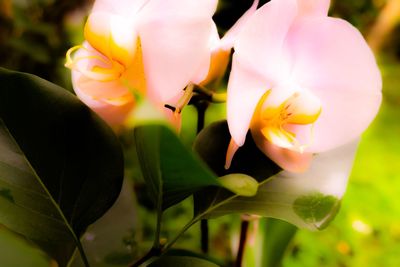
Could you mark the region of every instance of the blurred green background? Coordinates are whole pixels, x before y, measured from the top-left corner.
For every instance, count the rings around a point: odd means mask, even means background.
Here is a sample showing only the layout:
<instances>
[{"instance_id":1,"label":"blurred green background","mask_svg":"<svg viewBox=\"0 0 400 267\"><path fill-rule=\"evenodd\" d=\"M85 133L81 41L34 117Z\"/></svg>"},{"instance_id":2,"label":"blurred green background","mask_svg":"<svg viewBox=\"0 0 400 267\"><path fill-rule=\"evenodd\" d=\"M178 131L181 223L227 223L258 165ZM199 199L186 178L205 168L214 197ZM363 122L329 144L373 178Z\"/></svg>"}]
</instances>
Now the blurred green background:
<instances>
[{"instance_id":1,"label":"blurred green background","mask_svg":"<svg viewBox=\"0 0 400 267\"><path fill-rule=\"evenodd\" d=\"M383 103L377 118L363 136L340 213L330 227L320 232L298 231L287 252L283 263L284 267L335 266L339 267L354 266L375 266L396 267L400 265L400 77L400 0L361 0L353 1L337 0L332 2L330 15L347 19L362 32L376 53L383 77ZM69 71L63 66L65 53L68 48L81 42L84 22L92 4L92 0L0 0L0 66L36 74L44 78L71 90ZM229 258L233 252L232 244L237 236L231 234L240 225L237 215L223 218L210 222L212 253L223 258ZM251 0L226 1L220 3L218 12L214 17L221 32L227 30L234 22L251 4ZM164 237L170 237L190 219L191 204L189 200L181 205L170 210L166 216L171 220L166 225L163 233ZM145 208L140 208L141 221L133 238L151 241L154 215ZM194 112L189 106L184 115L185 126L182 133L184 142L189 145L193 139L195 123ZM183 237L178 246L198 249L198 228L195 227ZM224 116L224 105L214 105L208 111L208 122ZM127 169L127 175L137 175L135 171Z\"/></svg>"}]
</instances>

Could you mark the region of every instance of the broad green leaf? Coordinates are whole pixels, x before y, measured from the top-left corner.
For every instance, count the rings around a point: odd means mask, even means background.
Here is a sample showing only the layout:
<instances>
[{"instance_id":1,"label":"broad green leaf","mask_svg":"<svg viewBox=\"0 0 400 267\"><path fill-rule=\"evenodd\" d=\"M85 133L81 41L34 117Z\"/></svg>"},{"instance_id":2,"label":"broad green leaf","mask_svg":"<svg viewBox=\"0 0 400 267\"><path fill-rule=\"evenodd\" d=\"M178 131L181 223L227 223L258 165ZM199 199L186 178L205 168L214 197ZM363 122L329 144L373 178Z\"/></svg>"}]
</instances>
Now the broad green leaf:
<instances>
[{"instance_id":1,"label":"broad green leaf","mask_svg":"<svg viewBox=\"0 0 400 267\"><path fill-rule=\"evenodd\" d=\"M55 262L49 258L46 254L36 247L29 243L25 240L19 236L9 231L5 228L0 226L0 249L1 253L0 262L0 266L5 267L21 266L28 267L53 267L57 266Z\"/></svg>"},{"instance_id":2,"label":"broad green leaf","mask_svg":"<svg viewBox=\"0 0 400 267\"><path fill-rule=\"evenodd\" d=\"M181 201L190 195L199 190L208 186L221 186L216 177L193 153L186 149L175 134L167 126L160 124L149 124L135 128L134 133L138 156L142 170L150 191L151 196L154 200L162 203L162 211L173 205Z\"/></svg>"},{"instance_id":3,"label":"broad green leaf","mask_svg":"<svg viewBox=\"0 0 400 267\"><path fill-rule=\"evenodd\" d=\"M205 260L213 263L217 265L224 265L224 260L215 258L209 255L197 253L193 251L184 249L169 249L165 254L165 256L177 256L181 257L184 256L189 257L193 257Z\"/></svg>"},{"instance_id":4,"label":"broad green leaf","mask_svg":"<svg viewBox=\"0 0 400 267\"><path fill-rule=\"evenodd\" d=\"M238 150L233 159L231 168L227 171L223 169L226 150L230 139L229 133L226 123L220 122L211 125L200 133L195 144L195 148L212 169L220 175L224 175L231 172L243 173L256 179L260 184L256 195L252 197L246 197L235 195L222 189L210 189L195 195L195 216L203 218L211 218L233 213L241 213L252 214L280 219L291 223L299 227L313 230L325 228L335 216L338 210L341 198L346 188L347 182L351 169L357 146L357 141L327 152L315 155L310 167L305 173L292 173L285 171L281 171L257 149L250 135L246 139L245 145Z\"/></svg>"},{"instance_id":5,"label":"broad green leaf","mask_svg":"<svg viewBox=\"0 0 400 267\"><path fill-rule=\"evenodd\" d=\"M127 266L141 255L136 242L135 235L139 226L139 221L138 212L135 206L135 197L133 194L133 183L130 178L125 178L121 193L115 203L102 217L90 226L82 237L82 244L89 262L91 266L98 267L114 267ZM75 257L70 267L82 267L83 265L79 257Z\"/></svg>"},{"instance_id":6,"label":"broad green leaf","mask_svg":"<svg viewBox=\"0 0 400 267\"><path fill-rule=\"evenodd\" d=\"M309 170L303 173L291 173L284 171L274 176L264 184L260 186L256 196L248 198L240 197L235 198L219 206L212 211L212 215L222 215L236 212L253 214L280 219L291 223L301 228L307 228L311 230L319 230L325 228L335 217L338 211L340 205L340 201L345 191L348 179L351 169L357 146L357 142L355 142L325 153L320 154L315 156Z\"/></svg>"},{"instance_id":7,"label":"broad green leaf","mask_svg":"<svg viewBox=\"0 0 400 267\"><path fill-rule=\"evenodd\" d=\"M238 173L245 174L254 178L259 182L263 181L282 170L277 165L263 154L256 146L250 134L248 134L245 144L236 152L229 169L225 169L226 152L231 138L229 131L228 126L226 121L220 121L211 124L200 132L194 143L194 149L213 171L219 176Z\"/></svg>"},{"instance_id":8,"label":"broad green leaf","mask_svg":"<svg viewBox=\"0 0 400 267\"><path fill-rule=\"evenodd\" d=\"M270 218L268 218L261 221L263 245L262 243L261 263L261 267L277 267L281 266L283 258L289 244L297 231L297 228L291 224L281 220Z\"/></svg>"},{"instance_id":9,"label":"broad green leaf","mask_svg":"<svg viewBox=\"0 0 400 267\"><path fill-rule=\"evenodd\" d=\"M195 141L194 148L211 169L219 176L227 177L244 177L249 176L255 179L251 183L253 189L257 186L254 184L263 182L280 171L282 170L261 152L257 147L249 134L243 147L239 148L232 161L231 166L228 170L224 169L226 156L226 152L231 138L226 121L220 121L212 124L204 129L200 133ZM230 187L231 192L223 188L207 188L195 195L195 215L203 214L203 218L207 218L219 216L214 210L219 206L226 202L228 203L234 199L239 197L242 193ZM250 194L242 198L246 199ZM232 183L228 186L235 186ZM236 212L233 209L232 213Z\"/></svg>"},{"instance_id":10,"label":"broad green leaf","mask_svg":"<svg viewBox=\"0 0 400 267\"><path fill-rule=\"evenodd\" d=\"M216 264L206 260L195 257L183 256L164 256L148 265L148 267L178 267L176 266L183 267L219 267Z\"/></svg>"},{"instance_id":11,"label":"broad green leaf","mask_svg":"<svg viewBox=\"0 0 400 267\"><path fill-rule=\"evenodd\" d=\"M248 267L281 267L282 260L292 239L297 231L297 228L291 224L277 219L269 218L251 218L249 221L248 240L252 242L247 242L244 254L243 263L242 265Z\"/></svg>"},{"instance_id":12,"label":"broad green leaf","mask_svg":"<svg viewBox=\"0 0 400 267\"><path fill-rule=\"evenodd\" d=\"M66 266L79 241L79 237L89 225L102 216L115 201L120 191L123 175L123 158L119 142L109 127L74 96L65 90L33 75L8 71L0 68L0 223L31 240L42 248L62 266Z\"/></svg>"}]
</instances>

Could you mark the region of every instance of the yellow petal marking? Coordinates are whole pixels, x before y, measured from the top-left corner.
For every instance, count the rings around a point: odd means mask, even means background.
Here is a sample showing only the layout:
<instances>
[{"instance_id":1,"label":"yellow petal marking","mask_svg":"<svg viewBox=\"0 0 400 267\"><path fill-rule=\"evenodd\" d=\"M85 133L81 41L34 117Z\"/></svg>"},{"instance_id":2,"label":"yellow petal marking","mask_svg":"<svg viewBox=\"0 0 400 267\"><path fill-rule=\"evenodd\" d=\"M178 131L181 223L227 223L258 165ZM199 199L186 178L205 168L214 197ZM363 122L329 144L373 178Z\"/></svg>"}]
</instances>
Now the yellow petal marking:
<instances>
[{"instance_id":1,"label":"yellow petal marking","mask_svg":"<svg viewBox=\"0 0 400 267\"><path fill-rule=\"evenodd\" d=\"M145 95L147 90L145 73L143 59L143 54L142 50L141 41L138 36L136 43L136 50L135 55L130 65L123 74L121 78L123 82L134 94L138 93L144 95Z\"/></svg>"},{"instance_id":2,"label":"yellow petal marking","mask_svg":"<svg viewBox=\"0 0 400 267\"><path fill-rule=\"evenodd\" d=\"M66 54L66 61L65 66L71 69L79 72L88 78L100 82L104 82L119 81L121 85L129 89L131 93L118 98L113 98L101 99L115 105L121 105L127 102L131 102L134 95L139 94L146 95L146 80L145 76L142 51L140 38L138 38L136 44L136 51L130 65L126 67L118 62L86 47L82 45L71 47ZM72 56L78 49L83 49L87 51L86 56ZM94 65L87 68L87 62L81 62L86 64L80 64L81 61L89 61Z\"/></svg>"},{"instance_id":3,"label":"yellow petal marking","mask_svg":"<svg viewBox=\"0 0 400 267\"><path fill-rule=\"evenodd\" d=\"M209 70L207 75L205 79L199 84L203 86L208 86L218 84L219 82L223 77L226 71L229 62L231 50L229 49L230 50L218 49L220 50L215 51L211 54Z\"/></svg>"},{"instance_id":4,"label":"yellow petal marking","mask_svg":"<svg viewBox=\"0 0 400 267\"><path fill-rule=\"evenodd\" d=\"M136 50L136 43L137 37L133 28L128 21L119 16L100 13L94 13L89 16L84 28L84 33L85 39L89 42L91 46L104 55L114 61L118 62L127 68L131 64Z\"/></svg>"},{"instance_id":5,"label":"yellow petal marking","mask_svg":"<svg viewBox=\"0 0 400 267\"><path fill-rule=\"evenodd\" d=\"M270 89L262 96L256 108L252 122L252 128L261 131L262 135L270 142L280 147L294 150L302 153L306 147L311 144L301 144L296 138L295 134L285 129L285 126L289 124L300 125L311 125L311 138L310 142L312 142L313 130L313 125L320 116L322 109L318 98L306 91L296 92L291 95L280 104L275 106L265 104L274 89Z\"/></svg>"}]
</instances>

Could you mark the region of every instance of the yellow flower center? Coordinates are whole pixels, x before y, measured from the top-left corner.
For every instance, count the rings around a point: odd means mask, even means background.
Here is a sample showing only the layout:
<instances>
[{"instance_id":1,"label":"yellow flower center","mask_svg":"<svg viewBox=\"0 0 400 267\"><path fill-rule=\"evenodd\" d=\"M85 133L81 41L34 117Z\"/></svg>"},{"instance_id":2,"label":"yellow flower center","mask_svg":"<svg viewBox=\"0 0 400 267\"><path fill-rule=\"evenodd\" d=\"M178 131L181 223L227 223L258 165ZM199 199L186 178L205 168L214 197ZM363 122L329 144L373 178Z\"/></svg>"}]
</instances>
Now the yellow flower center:
<instances>
[{"instance_id":1,"label":"yellow flower center","mask_svg":"<svg viewBox=\"0 0 400 267\"><path fill-rule=\"evenodd\" d=\"M252 120L251 129L260 131L265 138L271 143L283 148L287 148L302 153L306 147L310 145L312 138L313 125L317 120L321 113L322 109L319 99L306 90L280 92L279 88L267 90L260 100L257 106ZM311 138L306 144L301 144L296 137L296 135L291 129L299 125L310 126Z\"/></svg>"},{"instance_id":2,"label":"yellow flower center","mask_svg":"<svg viewBox=\"0 0 400 267\"><path fill-rule=\"evenodd\" d=\"M91 48L84 45L76 46L69 49L66 55L66 67L79 72L89 79L100 82L112 82L117 81L119 86L124 87L132 93L146 94L146 82L144 70L142 47L140 38L136 35L129 21L117 16L95 13L90 16L85 26L85 37ZM79 50L75 56L71 55Z\"/></svg>"}]
</instances>

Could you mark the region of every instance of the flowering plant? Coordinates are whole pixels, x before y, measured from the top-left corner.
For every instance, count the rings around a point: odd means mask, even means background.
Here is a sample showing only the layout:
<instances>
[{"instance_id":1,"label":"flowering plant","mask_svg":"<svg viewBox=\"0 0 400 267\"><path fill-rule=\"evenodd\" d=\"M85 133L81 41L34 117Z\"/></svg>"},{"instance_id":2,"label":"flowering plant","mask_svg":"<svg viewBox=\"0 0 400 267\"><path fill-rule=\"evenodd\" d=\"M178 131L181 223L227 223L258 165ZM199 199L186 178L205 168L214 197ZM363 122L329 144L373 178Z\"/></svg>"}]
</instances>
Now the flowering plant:
<instances>
[{"instance_id":1,"label":"flowering plant","mask_svg":"<svg viewBox=\"0 0 400 267\"><path fill-rule=\"evenodd\" d=\"M17 238L11 231L30 240L41 251L36 255L43 266L104 266L97 243L100 238L111 246L112 240L124 241L130 249L125 266L216 266L221 263L208 257L208 219L235 213L242 214L242 230L235 260L237 267L242 265L248 224L262 217L276 218L290 223L275 221L275 226L282 227L289 238L280 240L286 245L295 232L293 226L315 230L326 228L338 212L351 170L359 139L377 113L381 102L381 76L373 55L359 31L344 20L327 16L330 0L272 0L260 7L256 0L221 38L212 16L217 8L217 0L96 0L84 28L84 42L66 51L66 67L71 68L72 84L76 97L55 85L32 75L0 69L0 76L3 86L0 91L0 223L10 230L6 238ZM151 210L156 217L152 245L133 251L133 243L144 241L139 237L125 236L137 219L135 201ZM173 237L164 238L163 228L169 208L178 206L193 196L193 218ZM196 222L201 222L201 241L203 255L172 249L178 239ZM188 105L193 105L197 112L197 135L189 141L194 151L188 149L179 136L184 134L190 124L184 117ZM205 112L210 105L226 102L226 120L205 123ZM227 91L220 90L223 79L230 68ZM117 225L111 236L103 237L111 225Z\"/></svg>"}]
</instances>

